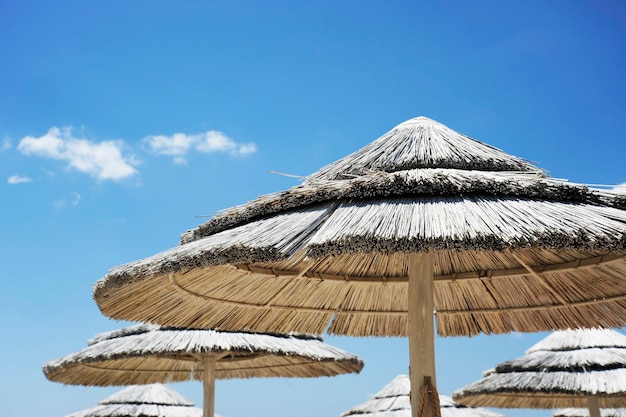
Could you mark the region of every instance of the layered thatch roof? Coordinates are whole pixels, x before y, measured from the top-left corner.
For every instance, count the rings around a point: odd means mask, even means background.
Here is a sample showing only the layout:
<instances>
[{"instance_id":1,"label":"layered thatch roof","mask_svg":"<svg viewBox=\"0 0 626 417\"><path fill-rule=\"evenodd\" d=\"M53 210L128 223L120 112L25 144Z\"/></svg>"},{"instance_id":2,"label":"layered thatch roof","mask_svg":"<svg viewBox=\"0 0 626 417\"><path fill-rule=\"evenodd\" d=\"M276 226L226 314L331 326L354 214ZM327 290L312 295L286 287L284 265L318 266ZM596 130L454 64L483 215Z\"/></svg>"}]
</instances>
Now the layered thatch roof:
<instances>
[{"instance_id":1,"label":"layered thatch roof","mask_svg":"<svg viewBox=\"0 0 626 417\"><path fill-rule=\"evenodd\" d=\"M588 409L584 408L567 408L563 409L559 409L553 413L553 417L590 417L590 413ZM626 417L626 408L606 408L600 410L601 417Z\"/></svg>"},{"instance_id":2,"label":"layered thatch roof","mask_svg":"<svg viewBox=\"0 0 626 417\"><path fill-rule=\"evenodd\" d=\"M94 296L103 313L113 318L155 322L166 325L237 330L370 335L407 335L407 281L410 253L431 251L434 265L434 300L438 333L445 336L537 331L571 327L620 327L626 323L626 197L555 179L528 162L456 132L433 120L418 116L399 125L364 148L307 176L302 184L225 211L183 236L181 245L151 257L112 269L95 287Z\"/></svg>"},{"instance_id":3,"label":"layered thatch roof","mask_svg":"<svg viewBox=\"0 0 626 417\"><path fill-rule=\"evenodd\" d=\"M406 375L400 375L396 377L381 390L372 396L368 401L353 408L341 414L341 417L411 417L411 406L409 397L410 391L410 378ZM441 412L441 417L503 417L503 415L485 409L469 407L454 402L450 397L439 394L439 401Z\"/></svg>"},{"instance_id":4,"label":"layered thatch roof","mask_svg":"<svg viewBox=\"0 0 626 417\"><path fill-rule=\"evenodd\" d=\"M87 348L45 364L43 370L47 378L53 381L76 385L93 385L97 386L139 384L192 380L203 380L205 358L215 363L214 379L265 377L309 377L328 376L361 371L363 363L359 358L342 350L326 344L319 338L307 336L259 334L166 328L153 325L138 325L117 331L104 333L91 340Z\"/></svg>"},{"instance_id":5,"label":"layered thatch roof","mask_svg":"<svg viewBox=\"0 0 626 417\"><path fill-rule=\"evenodd\" d=\"M66 417L202 417L202 410L193 406L193 402L167 386L162 384L153 384L149 385L130 386L100 401L98 406L71 414Z\"/></svg>"},{"instance_id":6,"label":"layered thatch roof","mask_svg":"<svg viewBox=\"0 0 626 417\"><path fill-rule=\"evenodd\" d=\"M502 408L538 408L585 407L589 397L596 397L600 408L615 408L626 407L626 336L610 329L580 329L555 332L529 349L524 356L498 364L494 369L487 371L482 379L464 387L452 394L455 401L474 406L488 406Z\"/></svg>"}]
</instances>

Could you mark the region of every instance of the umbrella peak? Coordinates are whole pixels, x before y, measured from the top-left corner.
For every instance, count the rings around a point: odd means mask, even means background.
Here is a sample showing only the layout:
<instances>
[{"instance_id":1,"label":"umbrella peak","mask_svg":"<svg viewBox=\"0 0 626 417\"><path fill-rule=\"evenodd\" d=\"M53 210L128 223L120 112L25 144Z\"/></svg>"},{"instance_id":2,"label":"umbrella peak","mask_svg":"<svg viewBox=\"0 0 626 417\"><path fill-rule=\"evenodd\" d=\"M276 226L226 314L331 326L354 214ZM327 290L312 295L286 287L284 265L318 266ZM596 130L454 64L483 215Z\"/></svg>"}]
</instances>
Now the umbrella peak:
<instances>
[{"instance_id":1,"label":"umbrella peak","mask_svg":"<svg viewBox=\"0 0 626 417\"><path fill-rule=\"evenodd\" d=\"M529 348L526 353L530 353L542 351L560 351L575 350L597 348L626 348L626 336L611 329L592 328L586 329L569 329L554 332L544 339Z\"/></svg>"},{"instance_id":2,"label":"umbrella peak","mask_svg":"<svg viewBox=\"0 0 626 417\"><path fill-rule=\"evenodd\" d=\"M129 386L99 402L99 404L144 404L167 405L186 406L193 407L194 403L189 399L171 388L163 384L156 383L145 385L135 385Z\"/></svg>"},{"instance_id":3,"label":"umbrella peak","mask_svg":"<svg viewBox=\"0 0 626 417\"><path fill-rule=\"evenodd\" d=\"M306 181L321 181L348 179L368 174L372 172L394 172L404 170L424 168L439 168L486 171L511 171L534 172L545 176L544 171L524 160L451 129L443 124L423 116L419 116L402 122L369 144L353 153L326 166L306 177Z\"/></svg>"},{"instance_id":4,"label":"umbrella peak","mask_svg":"<svg viewBox=\"0 0 626 417\"><path fill-rule=\"evenodd\" d=\"M411 407L409 398L410 394L410 379L408 375L401 374L397 376L375 394L366 402L355 407L341 414L342 417L354 417L358 416L377 417L387 417L392 413L397 417L410 417L411 413ZM439 394L439 403L442 417L504 417L500 414L485 409L468 407L464 405L454 402L452 398L443 394Z\"/></svg>"}]
</instances>

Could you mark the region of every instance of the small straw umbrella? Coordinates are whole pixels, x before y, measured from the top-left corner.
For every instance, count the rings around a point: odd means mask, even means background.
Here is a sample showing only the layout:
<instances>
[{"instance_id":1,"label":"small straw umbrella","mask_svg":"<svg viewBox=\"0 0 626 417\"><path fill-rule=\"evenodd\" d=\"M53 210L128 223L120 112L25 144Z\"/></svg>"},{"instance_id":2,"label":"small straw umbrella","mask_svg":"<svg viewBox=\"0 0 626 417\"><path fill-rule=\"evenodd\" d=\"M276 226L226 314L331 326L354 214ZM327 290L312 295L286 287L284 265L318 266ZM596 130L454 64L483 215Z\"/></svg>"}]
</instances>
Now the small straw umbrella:
<instances>
[{"instance_id":1,"label":"small straw umbrella","mask_svg":"<svg viewBox=\"0 0 626 417\"><path fill-rule=\"evenodd\" d=\"M557 410L553 413L553 417L590 417L590 413L588 408L566 408ZM626 408L601 408L600 411L600 417L626 417Z\"/></svg>"},{"instance_id":2,"label":"small straw umbrella","mask_svg":"<svg viewBox=\"0 0 626 417\"><path fill-rule=\"evenodd\" d=\"M410 393L410 378L406 375L398 375L377 393L372 396L368 401L353 408L341 414L341 417L411 417L411 405L409 397ZM445 395L439 394L438 402L439 402L442 417L505 417L501 414L484 409L469 407L456 403L449 397Z\"/></svg>"},{"instance_id":3,"label":"small straw umbrella","mask_svg":"<svg viewBox=\"0 0 626 417\"><path fill-rule=\"evenodd\" d=\"M112 270L94 286L94 297L103 314L115 318L185 327L233 330L324 333L354 336L408 336L413 414L422 409L438 413L438 407L418 407L419 390L436 391L433 312L436 316L438 334L445 336L532 332L578 327L618 327L626 325L626 196L592 189L586 186L549 177L544 171L523 160L457 132L433 120L421 116L400 124L362 149L320 169L289 190L267 195L217 214L211 220L184 234L180 246Z\"/></svg>"},{"instance_id":4,"label":"small straw umbrella","mask_svg":"<svg viewBox=\"0 0 626 417\"><path fill-rule=\"evenodd\" d=\"M99 402L98 406L70 414L65 417L202 417L202 410L195 407L193 402L171 388L162 384L129 386Z\"/></svg>"},{"instance_id":5,"label":"small straw umbrella","mask_svg":"<svg viewBox=\"0 0 626 417\"><path fill-rule=\"evenodd\" d=\"M498 364L494 369L487 371L482 379L466 386L453 393L454 400L471 406L488 406L500 408L539 408L582 407L587 406L591 417L600 417L599 407L606 408L618 408L626 406L626 336L609 329L578 329L555 332L528 349L525 356Z\"/></svg>"},{"instance_id":6,"label":"small straw umbrella","mask_svg":"<svg viewBox=\"0 0 626 417\"><path fill-rule=\"evenodd\" d=\"M90 340L87 348L47 363L43 367L44 374L49 380L74 385L99 386L141 384L182 381L192 379L204 381L204 417L213 417L214 411L215 379L266 377L308 377L331 376L346 373L359 373L364 363L357 357L342 350L326 344L319 338L308 336L260 334L206 330L163 328L157 325L142 324L101 334Z\"/></svg>"}]
</instances>

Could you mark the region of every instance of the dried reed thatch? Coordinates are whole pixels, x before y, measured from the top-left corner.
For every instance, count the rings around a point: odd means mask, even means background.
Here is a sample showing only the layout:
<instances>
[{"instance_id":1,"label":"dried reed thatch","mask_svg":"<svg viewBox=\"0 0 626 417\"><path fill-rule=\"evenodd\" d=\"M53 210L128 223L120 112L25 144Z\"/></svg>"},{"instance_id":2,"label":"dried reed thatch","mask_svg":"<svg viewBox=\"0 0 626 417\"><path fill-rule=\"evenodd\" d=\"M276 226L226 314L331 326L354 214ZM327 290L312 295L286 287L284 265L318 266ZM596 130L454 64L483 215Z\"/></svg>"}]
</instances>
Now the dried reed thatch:
<instances>
[{"instance_id":1,"label":"dried reed thatch","mask_svg":"<svg viewBox=\"0 0 626 417\"><path fill-rule=\"evenodd\" d=\"M532 332L572 327L620 327L626 323L626 196L601 191L549 177L544 171L521 159L449 129L438 122L420 116L400 124L364 148L307 176L302 184L222 212L203 225L184 234L180 246L142 260L114 268L94 286L94 297L104 315L120 319L145 321L174 326L236 330L342 334L356 336L409 336L412 386L415 391L426 386L421 376L434 378L434 354L432 312L436 310L437 332L444 336L506 333L513 331ZM425 353L427 373L413 359Z\"/></svg>"},{"instance_id":2,"label":"dried reed thatch","mask_svg":"<svg viewBox=\"0 0 626 417\"><path fill-rule=\"evenodd\" d=\"M409 397L410 391L410 378L406 375L400 375L395 378L380 391L373 395L370 400L351 409L341 414L341 417L411 417L411 406ZM441 412L441 417L505 417L501 414L484 409L469 407L456 403L450 397L439 394L439 401Z\"/></svg>"},{"instance_id":3,"label":"dried reed thatch","mask_svg":"<svg viewBox=\"0 0 626 417\"><path fill-rule=\"evenodd\" d=\"M355 335L407 335L408 253L431 251L433 259L435 304L438 333L447 336L550 330L557 328L625 325L626 318L626 197L551 178L529 163L460 134L422 116L399 125L373 143L306 178L303 184L228 210L183 236L185 244L140 261L118 267L97 283L93 294L104 314L120 319L143 320L178 326L271 331L295 331L320 334L329 326L329 333Z\"/></svg>"},{"instance_id":4,"label":"dried reed thatch","mask_svg":"<svg viewBox=\"0 0 626 417\"><path fill-rule=\"evenodd\" d=\"M100 401L98 406L71 414L66 417L202 417L202 410L193 406L193 402L164 384L152 384L148 385L130 386Z\"/></svg>"},{"instance_id":5,"label":"dried reed thatch","mask_svg":"<svg viewBox=\"0 0 626 417\"><path fill-rule=\"evenodd\" d=\"M137 325L125 329L101 334L92 339L87 348L45 364L43 369L47 379L68 384L101 386L183 381L193 379L205 382L205 411L209 416L213 414L214 379L265 377L311 377L328 376L361 371L363 363L359 358L342 350L326 344L319 337L305 336L260 334L167 328L154 325Z\"/></svg>"},{"instance_id":6,"label":"dried reed thatch","mask_svg":"<svg viewBox=\"0 0 626 417\"><path fill-rule=\"evenodd\" d=\"M626 336L609 329L578 329L555 332L529 349L524 356L497 365L494 369L487 371L482 379L464 387L452 394L455 401L474 406L488 406L502 408L551 408L564 407L615 408L626 407Z\"/></svg>"},{"instance_id":7,"label":"dried reed thatch","mask_svg":"<svg viewBox=\"0 0 626 417\"><path fill-rule=\"evenodd\" d=\"M557 410L553 413L553 417L590 417L589 409L584 408L566 408ZM607 408L599 410L601 417L626 417L626 408Z\"/></svg>"}]
</instances>

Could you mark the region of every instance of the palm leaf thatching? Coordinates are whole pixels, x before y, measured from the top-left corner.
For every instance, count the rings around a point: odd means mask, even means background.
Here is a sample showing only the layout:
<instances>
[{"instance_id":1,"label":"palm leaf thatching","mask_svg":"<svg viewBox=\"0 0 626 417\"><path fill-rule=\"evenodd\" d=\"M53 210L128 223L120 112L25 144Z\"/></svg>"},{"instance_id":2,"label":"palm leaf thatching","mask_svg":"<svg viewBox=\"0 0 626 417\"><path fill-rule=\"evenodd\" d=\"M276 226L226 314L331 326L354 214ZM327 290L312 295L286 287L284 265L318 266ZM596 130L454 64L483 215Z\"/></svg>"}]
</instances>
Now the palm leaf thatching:
<instances>
[{"instance_id":1,"label":"palm leaf thatching","mask_svg":"<svg viewBox=\"0 0 626 417\"><path fill-rule=\"evenodd\" d=\"M398 375L381 390L372 396L368 401L353 408L341 414L341 417L411 417L411 406L409 397L410 391L410 378L406 375ZM439 401L441 412L441 417L505 417L501 414L484 409L469 407L456 403L450 397L439 394Z\"/></svg>"},{"instance_id":2,"label":"palm leaf thatching","mask_svg":"<svg viewBox=\"0 0 626 417\"><path fill-rule=\"evenodd\" d=\"M355 336L409 336L412 390L420 390L427 386L426 376L434 386L434 333L431 313L436 312L437 332L444 336L530 332L576 327L620 327L626 323L626 197L553 178L531 163L464 135L428 118L418 117L402 123L362 149L320 169L289 190L260 197L248 203L219 213L214 218L183 235L181 245L150 257L114 268L94 286L94 297L103 314L119 319L145 321L174 326L235 330L341 334Z\"/></svg>"},{"instance_id":3,"label":"palm leaf thatching","mask_svg":"<svg viewBox=\"0 0 626 417\"><path fill-rule=\"evenodd\" d=\"M557 410L553 413L553 417L590 417L589 409L583 408L566 408ZM601 417L626 417L626 408L605 408L600 410Z\"/></svg>"},{"instance_id":4,"label":"palm leaf thatching","mask_svg":"<svg viewBox=\"0 0 626 417\"><path fill-rule=\"evenodd\" d=\"M615 408L626 407L626 336L609 329L579 329L555 332L529 349L524 356L498 364L495 368L486 372L483 378L453 393L455 401L474 406L488 406L502 408L551 408L566 407Z\"/></svg>"},{"instance_id":5,"label":"palm leaf thatching","mask_svg":"<svg viewBox=\"0 0 626 417\"><path fill-rule=\"evenodd\" d=\"M90 341L87 348L47 363L42 369L49 380L75 385L98 386L140 384L183 381L192 379L204 381L205 397L205 411L209 417L213 414L214 379L266 377L310 377L329 376L360 371L364 364L359 358L342 350L326 344L320 338L311 336L256 334L250 333L168 328L145 324L100 334Z\"/></svg>"},{"instance_id":6,"label":"palm leaf thatching","mask_svg":"<svg viewBox=\"0 0 626 417\"><path fill-rule=\"evenodd\" d=\"M193 402L167 386L162 384L130 386L100 401L98 406L71 414L66 417L202 417L202 410L193 406Z\"/></svg>"}]
</instances>

